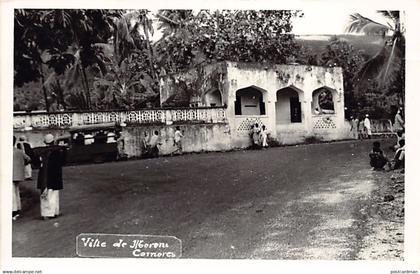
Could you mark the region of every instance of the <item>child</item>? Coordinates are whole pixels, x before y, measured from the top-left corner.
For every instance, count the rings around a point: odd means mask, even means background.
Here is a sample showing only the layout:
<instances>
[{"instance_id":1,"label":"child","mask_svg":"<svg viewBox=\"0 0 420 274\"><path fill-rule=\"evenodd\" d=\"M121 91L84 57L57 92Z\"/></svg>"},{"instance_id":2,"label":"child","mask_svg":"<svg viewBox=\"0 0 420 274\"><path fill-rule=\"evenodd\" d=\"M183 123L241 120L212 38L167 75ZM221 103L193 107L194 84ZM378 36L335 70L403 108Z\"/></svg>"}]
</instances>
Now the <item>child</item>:
<instances>
[{"instance_id":1,"label":"child","mask_svg":"<svg viewBox=\"0 0 420 274\"><path fill-rule=\"evenodd\" d=\"M180 128L178 125L174 134L174 144L176 148L175 152L173 153L178 154L182 154L182 139L183 135L180 130Z\"/></svg>"},{"instance_id":2,"label":"child","mask_svg":"<svg viewBox=\"0 0 420 274\"><path fill-rule=\"evenodd\" d=\"M252 148L255 149L260 147L260 129L258 123L257 123L253 126L251 134L252 142Z\"/></svg>"},{"instance_id":3,"label":"child","mask_svg":"<svg viewBox=\"0 0 420 274\"><path fill-rule=\"evenodd\" d=\"M376 141L374 142L373 143L373 148L371 153L369 153L370 160L370 164L373 169L374 170L378 171L379 170L384 170L384 166L388 163L388 165L390 164L388 160L384 155L383 152L380 147L380 142Z\"/></svg>"}]
</instances>

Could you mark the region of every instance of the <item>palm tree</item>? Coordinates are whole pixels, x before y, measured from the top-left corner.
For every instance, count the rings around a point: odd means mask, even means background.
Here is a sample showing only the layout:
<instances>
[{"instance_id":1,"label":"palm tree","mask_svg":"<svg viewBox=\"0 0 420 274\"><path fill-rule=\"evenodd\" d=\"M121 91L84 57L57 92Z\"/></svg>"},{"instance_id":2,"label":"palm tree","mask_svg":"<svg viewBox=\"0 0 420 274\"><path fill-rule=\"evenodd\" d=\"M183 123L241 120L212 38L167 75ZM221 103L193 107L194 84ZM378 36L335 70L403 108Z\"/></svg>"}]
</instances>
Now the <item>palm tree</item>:
<instances>
[{"instance_id":1,"label":"palm tree","mask_svg":"<svg viewBox=\"0 0 420 274\"><path fill-rule=\"evenodd\" d=\"M60 66L64 67L61 72L67 71L67 77L66 86L69 90L80 79L85 92L87 107L91 106L90 86L86 70L89 66L98 65L101 69L105 69L96 46L99 43L104 43L111 37L113 28L113 20L121 15L121 11L117 10L93 10L75 9L63 10L55 9L53 10L40 10L41 18L42 23L54 30L55 39L63 41L66 46L65 50L56 50L53 48L48 50L52 60L62 60L69 56L68 61ZM55 75L51 75L53 79Z\"/></svg>"},{"instance_id":2,"label":"palm tree","mask_svg":"<svg viewBox=\"0 0 420 274\"><path fill-rule=\"evenodd\" d=\"M382 36L383 40L383 45L380 51L375 55L364 63L356 75L356 85L360 89L369 82L375 81L380 89L387 89L389 93L399 93L401 101L404 101L403 91L404 87L405 57L405 29L402 23L399 11L377 11L382 15L390 22L385 25L372 20L358 13L350 15L350 22L346 30L349 32L360 33L366 35Z\"/></svg>"},{"instance_id":3,"label":"palm tree","mask_svg":"<svg viewBox=\"0 0 420 274\"><path fill-rule=\"evenodd\" d=\"M119 63L129 55L134 50L141 50L135 42L136 38L139 38L145 43L150 72L153 79L157 81L157 76L155 72L154 64L155 60L153 50L150 39L154 32L152 19L150 18L148 10L134 10L126 13L114 23L116 26L114 34L114 53L120 57ZM145 37L139 37L140 32Z\"/></svg>"}]
</instances>

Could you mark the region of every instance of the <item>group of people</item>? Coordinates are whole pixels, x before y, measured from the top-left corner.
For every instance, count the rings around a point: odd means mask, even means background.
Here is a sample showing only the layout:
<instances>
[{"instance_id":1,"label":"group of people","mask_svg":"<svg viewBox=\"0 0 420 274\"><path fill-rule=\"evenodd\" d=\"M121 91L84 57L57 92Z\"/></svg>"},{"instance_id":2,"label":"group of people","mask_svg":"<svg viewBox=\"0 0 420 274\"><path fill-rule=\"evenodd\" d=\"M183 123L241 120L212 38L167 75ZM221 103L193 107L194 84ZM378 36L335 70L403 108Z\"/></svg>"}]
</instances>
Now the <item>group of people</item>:
<instances>
[{"instance_id":1,"label":"group of people","mask_svg":"<svg viewBox=\"0 0 420 274\"><path fill-rule=\"evenodd\" d=\"M354 139L371 139L372 135L372 124L368 114L365 114L364 118L359 120L359 118L358 117L350 116L350 123L351 127L350 128L351 134ZM402 114L402 108L399 108L396 113L394 117L393 131L397 133L403 130L404 130L404 120Z\"/></svg>"},{"instance_id":2,"label":"group of people","mask_svg":"<svg viewBox=\"0 0 420 274\"><path fill-rule=\"evenodd\" d=\"M19 184L26 179L31 179L32 175L29 178L29 168L26 166L33 164L39 166L37 182L37 187L40 191L40 210L41 216L44 220L60 216L59 199L59 191L63 189L62 168L65 163L66 155L66 150L59 146L54 144L54 137L51 133L44 136L44 142L47 148L38 155L35 155L29 145L25 145L26 138L20 138L18 145L17 140L13 135L13 173L12 212L12 217L14 221L20 216L22 207L21 202Z\"/></svg>"},{"instance_id":3,"label":"group of people","mask_svg":"<svg viewBox=\"0 0 420 274\"><path fill-rule=\"evenodd\" d=\"M158 130L154 130L150 138L147 131L144 132L144 136L142 142L143 154L142 152L143 157L158 157L159 155L159 147L163 144ZM173 139L173 144L175 148L175 149L171 154L179 155L182 154L182 138L184 137L182 132L179 126L176 126Z\"/></svg>"},{"instance_id":4,"label":"group of people","mask_svg":"<svg viewBox=\"0 0 420 274\"><path fill-rule=\"evenodd\" d=\"M254 149L263 148L267 148L268 146L267 140L268 136L268 131L265 125L263 125L260 127L258 123L255 123L253 127L252 128L251 134L252 148Z\"/></svg>"},{"instance_id":5,"label":"group of people","mask_svg":"<svg viewBox=\"0 0 420 274\"><path fill-rule=\"evenodd\" d=\"M388 170L394 170L404 168L405 152L405 139L400 139L398 142L393 158L389 159L382 150L381 147L380 142L378 141L373 142L373 146L372 150L369 154L370 160L370 164L373 170L379 171L384 170L386 165L388 166Z\"/></svg>"},{"instance_id":6,"label":"group of people","mask_svg":"<svg viewBox=\"0 0 420 274\"><path fill-rule=\"evenodd\" d=\"M350 116L350 120L351 128L350 127L351 134L354 139L371 139L372 135L372 127L371 122L369 116L369 114L366 114L364 118L360 120L356 117L352 116Z\"/></svg>"},{"instance_id":7,"label":"group of people","mask_svg":"<svg viewBox=\"0 0 420 274\"><path fill-rule=\"evenodd\" d=\"M370 164L373 170L384 170L385 165L388 165L389 170L404 168L405 152L405 127L404 120L402 116L402 110L398 109L394 119L393 129L396 134L397 143L390 148L394 151L394 155L392 159L388 159L382 150L378 141L374 142L372 150L369 154L370 160Z\"/></svg>"}]
</instances>

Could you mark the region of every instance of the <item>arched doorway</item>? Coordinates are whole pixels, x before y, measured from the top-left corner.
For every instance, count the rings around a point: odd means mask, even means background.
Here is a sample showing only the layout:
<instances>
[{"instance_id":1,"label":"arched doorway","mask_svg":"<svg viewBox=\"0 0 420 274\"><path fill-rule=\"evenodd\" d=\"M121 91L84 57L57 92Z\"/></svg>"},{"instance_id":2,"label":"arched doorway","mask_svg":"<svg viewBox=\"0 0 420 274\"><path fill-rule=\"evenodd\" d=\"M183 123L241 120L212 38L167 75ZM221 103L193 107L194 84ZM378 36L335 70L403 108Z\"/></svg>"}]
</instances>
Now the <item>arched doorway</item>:
<instances>
[{"instance_id":1,"label":"arched doorway","mask_svg":"<svg viewBox=\"0 0 420 274\"><path fill-rule=\"evenodd\" d=\"M221 93L218 89L211 91L210 91L204 94L204 105L214 107L221 106L223 105L222 101L222 97Z\"/></svg>"},{"instance_id":2,"label":"arched doorway","mask_svg":"<svg viewBox=\"0 0 420 274\"><path fill-rule=\"evenodd\" d=\"M292 86L278 90L276 96L277 100L275 104L276 112L276 125L285 125L295 123L302 123L302 114L301 103L299 98L299 94L300 90Z\"/></svg>"},{"instance_id":3,"label":"arched doorway","mask_svg":"<svg viewBox=\"0 0 420 274\"><path fill-rule=\"evenodd\" d=\"M237 90L236 94L235 109L235 115L265 115L266 111L263 93L262 90L254 86L250 86L242 89Z\"/></svg>"}]
</instances>

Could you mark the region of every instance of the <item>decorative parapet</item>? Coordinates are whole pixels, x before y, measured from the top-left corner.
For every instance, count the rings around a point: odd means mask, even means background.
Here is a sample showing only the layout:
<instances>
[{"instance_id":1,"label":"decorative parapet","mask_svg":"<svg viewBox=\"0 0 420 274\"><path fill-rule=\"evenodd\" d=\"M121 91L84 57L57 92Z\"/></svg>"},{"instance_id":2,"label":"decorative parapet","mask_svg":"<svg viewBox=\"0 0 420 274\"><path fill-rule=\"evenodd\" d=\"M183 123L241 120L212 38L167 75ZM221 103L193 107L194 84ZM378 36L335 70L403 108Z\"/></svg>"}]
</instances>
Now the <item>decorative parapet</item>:
<instances>
[{"instance_id":1,"label":"decorative parapet","mask_svg":"<svg viewBox=\"0 0 420 274\"><path fill-rule=\"evenodd\" d=\"M13 128L19 130L24 130L50 128L59 128L63 129L75 126L113 122L130 124L161 124L184 123L227 123L225 107L205 107L203 108L185 108L163 109L154 109L126 111L103 111L81 112L29 113L14 113Z\"/></svg>"}]
</instances>

